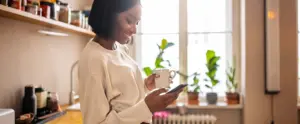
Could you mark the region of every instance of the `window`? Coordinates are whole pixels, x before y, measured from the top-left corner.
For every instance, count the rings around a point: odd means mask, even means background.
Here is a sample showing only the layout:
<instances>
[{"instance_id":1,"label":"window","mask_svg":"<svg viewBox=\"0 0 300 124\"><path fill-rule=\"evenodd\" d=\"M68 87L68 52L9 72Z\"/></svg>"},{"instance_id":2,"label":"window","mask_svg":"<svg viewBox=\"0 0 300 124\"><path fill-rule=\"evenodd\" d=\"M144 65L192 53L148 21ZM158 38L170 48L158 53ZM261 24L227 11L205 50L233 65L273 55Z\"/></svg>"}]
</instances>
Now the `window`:
<instances>
[{"instance_id":1,"label":"window","mask_svg":"<svg viewBox=\"0 0 300 124\"><path fill-rule=\"evenodd\" d=\"M142 18L136 38L135 46L136 46L135 52L136 52L135 58L142 68L147 66L154 67L154 60L159 51L156 44L160 42L164 38L171 42L175 43L175 45L166 51L164 59L170 60L173 68L182 72L186 72L189 76L197 70L201 73L200 77L201 91L205 92L209 91L204 85L204 81L206 69L205 65L206 61L206 50L211 49L215 51L218 56L222 56L219 62L220 66L218 70L217 77L220 81L220 84L214 88L214 91L219 93L220 96L225 96L226 86L225 82L226 78L225 70L227 67L227 62L231 65L234 52L231 51L239 51L234 49L234 43L239 41L233 41L233 35L235 35L233 31L233 9L233 0L142 0L143 11L142 12ZM181 82L178 74L174 80L173 86L177 85ZM192 81L191 77L188 82ZM240 23L236 23L237 26Z\"/></svg>"},{"instance_id":2,"label":"window","mask_svg":"<svg viewBox=\"0 0 300 124\"><path fill-rule=\"evenodd\" d=\"M225 70L227 66L227 62L231 63L232 50L232 37L232 29L231 22L232 16L231 12L232 8L230 4L232 2L229 0L188 0L188 46L188 63L187 65L188 69L188 73L191 74L196 71L200 71L200 80L203 81L206 77L205 72L207 71L205 66L206 62L206 50L210 49L214 50L218 56L220 56L218 72L217 71L216 77L221 82L215 87L215 91L219 93L219 95L224 96L226 88L226 75ZM204 92L209 92L210 90L205 87L205 82L201 83L201 90ZM192 79L189 80L192 81Z\"/></svg>"}]
</instances>

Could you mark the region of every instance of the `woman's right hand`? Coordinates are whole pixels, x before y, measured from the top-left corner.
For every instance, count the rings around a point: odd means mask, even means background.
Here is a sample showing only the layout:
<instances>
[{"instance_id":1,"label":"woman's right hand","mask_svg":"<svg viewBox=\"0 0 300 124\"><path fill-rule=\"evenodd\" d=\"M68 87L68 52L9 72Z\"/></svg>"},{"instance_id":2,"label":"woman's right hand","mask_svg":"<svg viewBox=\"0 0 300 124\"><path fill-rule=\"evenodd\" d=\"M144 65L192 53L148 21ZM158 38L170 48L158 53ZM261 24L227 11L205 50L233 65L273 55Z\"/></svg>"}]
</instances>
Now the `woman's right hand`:
<instances>
[{"instance_id":1,"label":"woman's right hand","mask_svg":"<svg viewBox=\"0 0 300 124\"><path fill-rule=\"evenodd\" d=\"M176 92L171 93L167 93L164 92L167 92L167 90L163 88L159 88L161 89L154 90L149 94L146 96L145 101L148 107L152 113L159 111L161 111L163 110L170 104L175 100L177 99L179 94L182 90L180 90ZM166 93L165 94L161 94L164 93Z\"/></svg>"}]
</instances>

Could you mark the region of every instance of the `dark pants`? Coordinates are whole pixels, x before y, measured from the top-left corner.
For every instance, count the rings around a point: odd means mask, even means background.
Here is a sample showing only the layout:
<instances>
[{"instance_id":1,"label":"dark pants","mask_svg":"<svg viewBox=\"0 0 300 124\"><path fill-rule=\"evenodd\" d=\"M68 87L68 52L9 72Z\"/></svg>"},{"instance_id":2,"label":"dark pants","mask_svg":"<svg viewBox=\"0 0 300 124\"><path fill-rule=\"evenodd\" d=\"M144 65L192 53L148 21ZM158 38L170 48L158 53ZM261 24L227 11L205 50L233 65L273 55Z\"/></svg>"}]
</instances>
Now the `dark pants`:
<instances>
[{"instance_id":1,"label":"dark pants","mask_svg":"<svg viewBox=\"0 0 300 124\"><path fill-rule=\"evenodd\" d=\"M140 124L149 124L151 123L147 123L143 122Z\"/></svg>"}]
</instances>

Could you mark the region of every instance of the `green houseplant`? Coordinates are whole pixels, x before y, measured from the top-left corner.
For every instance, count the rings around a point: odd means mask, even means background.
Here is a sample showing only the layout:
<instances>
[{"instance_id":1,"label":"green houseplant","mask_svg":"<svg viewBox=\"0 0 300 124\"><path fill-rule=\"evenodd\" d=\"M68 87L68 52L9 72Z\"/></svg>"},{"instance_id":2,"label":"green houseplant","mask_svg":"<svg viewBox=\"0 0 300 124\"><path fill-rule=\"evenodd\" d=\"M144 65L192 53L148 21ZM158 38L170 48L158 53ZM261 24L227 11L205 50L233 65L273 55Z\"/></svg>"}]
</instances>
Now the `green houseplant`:
<instances>
[{"instance_id":1,"label":"green houseplant","mask_svg":"<svg viewBox=\"0 0 300 124\"><path fill-rule=\"evenodd\" d=\"M175 43L169 42L165 39L162 39L161 44L157 44L159 51L159 52L155 60L154 67L155 68L152 68L148 66L149 67L144 67L143 70L146 75L147 76L151 76L149 75L153 74L153 70L160 68L164 68L167 66L163 65L167 63L170 68L171 66L171 64L169 60L167 60L163 59L163 55L167 49L175 45L173 44Z\"/></svg>"},{"instance_id":2,"label":"green houseplant","mask_svg":"<svg viewBox=\"0 0 300 124\"><path fill-rule=\"evenodd\" d=\"M200 73L195 72L193 75L190 76L193 77L193 83L189 85L188 98L188 104L193 104L198 105L199 103L199 94L201 91L200 92L199 77Z\"/></svg>"},{"instance_id":3,"label":"green houseplant","mask_svg":"<svg viewBox=\"0 0 300 124\"><path fill-rule=\"evenodd\" d=\"M226 83L227 89L226 96L227 104L239 104L240 98L240 96L238 92L237 91L238 84L236 80L235 79L236 70L234 66L229 66L226 72L227 79Z\"/></svg>"},{"instance_id":4,"label":"green houseplant","mask_svg":"<svg viewBox=\"0 0 300 124\"><path fill-rule=\"evenodd\" d=\"M199 86L200 81L199 79L200 73L196 72L192 73L194 74L188 75L184 74L178 71L177 72L178 74L183 77L185 82L186 82L190 81L187 79L192 78L192 83L188 85L188 87L184 89L184 93L187 93L188 103L188 104L197 105L199 104L199 93L201 93L200 84Z\"/></svg>"},{"instance_id":5,"label":"green houseplant","mask_svg":"<svg viewBox=\"0 0 300 124\"><path fill-rule=\"evenodd\" d=\"M154 70L160 68L171 67L171 64L169 60L165 60L163 57L164 54L167 49L175 45L173 44L175 43L169 42L165 39L162 39L161 44L157 44L159 52L155 60L154 64L154 68L152 68L148 66L143 68L143 70L146 76L150 76L152 74ZM201 91L200 90L199 81L199 77L200 73L196 72L195 72L191 75L187 75L180 72L181 71L176 71L176 73L180 75L180 76L184 78L185 82L187 82L189 78L193 77L193 83L188 86L188 90L187 88L184 89L184 93L188 92L188 96L189 104L198 104L198 96ZM167 63L167 67L166 65Z\"/></svg>"},{"instance_id":6,"label":"green houseplant","mask_svg":"<svg viewBox=\"0 0 300 124\"><path fill-rule=\"evenodd\" d=\"M216 104L218 97L217 93L213 92L213 88L219 83L219 80L216 79L216 73L219 66L218 63L219 59L220 61L220 56L216 56L215 53L215 51L211 50L207 50L206 55L206 64L207 72L205 73L208 79L205 79L206 82L209 82L209 84L205 84L206 87L212 90L206 94L206 99L209 105L210 104Z\"/></svg>"}]
</instances>

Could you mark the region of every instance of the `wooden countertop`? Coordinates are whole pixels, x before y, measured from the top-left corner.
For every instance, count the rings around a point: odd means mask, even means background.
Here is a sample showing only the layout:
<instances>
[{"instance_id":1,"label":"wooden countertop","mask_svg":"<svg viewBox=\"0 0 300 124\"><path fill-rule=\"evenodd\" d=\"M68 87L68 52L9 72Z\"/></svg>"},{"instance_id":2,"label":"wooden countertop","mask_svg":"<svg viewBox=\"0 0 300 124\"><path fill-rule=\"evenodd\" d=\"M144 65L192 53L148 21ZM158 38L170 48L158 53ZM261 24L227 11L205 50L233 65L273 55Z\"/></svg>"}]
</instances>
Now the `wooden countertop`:
<instances>
[{"instance_id":1,"label":"wooden countertop","mask_svg":"<svg viewBox=\"0 0 300 124\"><path fill-rule=\"evenodd\" d=\"M76 111L68 110L66 113L66 114L47 123L45 124L82 124L82 116L80 111ZM65 110L70 106L68 105L65 105L61 106L62 109Z\"/></svg>"}]
</instances>

